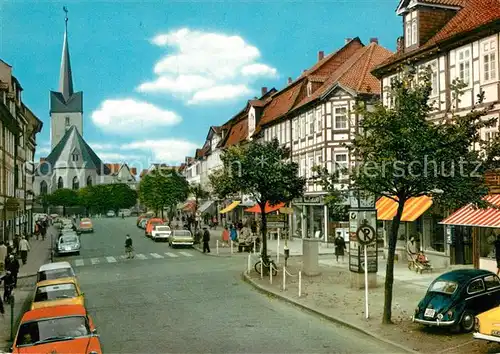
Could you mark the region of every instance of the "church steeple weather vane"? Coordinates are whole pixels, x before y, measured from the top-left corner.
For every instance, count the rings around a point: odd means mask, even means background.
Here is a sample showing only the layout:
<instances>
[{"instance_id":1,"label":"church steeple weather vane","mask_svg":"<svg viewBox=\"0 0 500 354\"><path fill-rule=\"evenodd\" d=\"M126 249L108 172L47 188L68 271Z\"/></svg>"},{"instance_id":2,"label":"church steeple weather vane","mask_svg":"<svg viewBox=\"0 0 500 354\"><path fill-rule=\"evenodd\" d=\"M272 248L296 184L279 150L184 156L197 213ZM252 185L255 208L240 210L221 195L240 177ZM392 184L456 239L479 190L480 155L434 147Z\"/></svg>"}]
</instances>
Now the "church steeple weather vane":
<instances>
[{"instance_id":1,"label":"church steeple weather vane","mask_svg":"<svg viewBox=\"0 0 500 354\"><path fill-rule=\"evenodd\" d=\"M65 24L67 30L68 16L68 10L66 6L63 6L63 10L65 13Z\"/></svg>"},{"instance_id":2,"label":"church steeple weather vane","mask_svg":"<svg viewBox=\"0 0 500 354\"><path fill-rule=\"evenodd\" d=\"M73 84L71 67L70 60L68 40L68 10L66 6L63 6L63 10L65 14L65 27L62 56L60 72L60 82L59 91L63 96L66 102L73 94Z\"/></svg>"}]
</instances>

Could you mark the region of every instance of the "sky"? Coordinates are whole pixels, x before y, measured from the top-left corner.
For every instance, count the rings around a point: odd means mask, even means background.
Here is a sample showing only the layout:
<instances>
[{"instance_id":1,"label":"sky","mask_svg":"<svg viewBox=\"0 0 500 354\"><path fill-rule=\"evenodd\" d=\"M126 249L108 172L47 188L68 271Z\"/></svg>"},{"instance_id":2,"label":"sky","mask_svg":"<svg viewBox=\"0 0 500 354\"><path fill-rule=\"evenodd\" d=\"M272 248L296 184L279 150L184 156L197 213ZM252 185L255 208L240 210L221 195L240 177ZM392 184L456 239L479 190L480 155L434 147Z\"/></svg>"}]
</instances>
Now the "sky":
<instances>
[{"instance_id":1,"label":"sky","mask_svg":"<svg viewBox=\"0 0 500 354\"><path fill-rule=\"evenodd\" d=\"M84 138L104 162L128 162L133 165L146 167L151 162L178 164L204 144L210 125L222 125L243 108L248 100L260 95L261 87L281 89L286 85L288 77L297 78L303 70L310 67L317 61L318 51L324 51L325 55L340 48L347 38L359 37L366 45L372 37L378 38L379 44L392 51L396 50L396 39L402 33L401 20L396 14L397 0L315 1L132 1L124 0L92 1L0 0L0 58L13 67L13 73L23 86L23 101L44 123L43 131L37 137L37 158L47 156L50 150L49 90L58 91L60 66L64 29L63 5L69 9L68 36L75 91L84 91Z\"/></svg>"}]
</instances>

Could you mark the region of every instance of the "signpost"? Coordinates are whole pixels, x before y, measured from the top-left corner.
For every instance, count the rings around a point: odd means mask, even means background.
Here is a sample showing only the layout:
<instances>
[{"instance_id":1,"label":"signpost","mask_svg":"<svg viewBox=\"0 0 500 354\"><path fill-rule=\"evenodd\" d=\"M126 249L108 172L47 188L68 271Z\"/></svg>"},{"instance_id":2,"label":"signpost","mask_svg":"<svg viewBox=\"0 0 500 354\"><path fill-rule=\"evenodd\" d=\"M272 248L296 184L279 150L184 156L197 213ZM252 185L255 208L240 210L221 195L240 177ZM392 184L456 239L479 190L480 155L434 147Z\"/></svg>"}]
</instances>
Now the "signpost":
<instances>
[{"instance_id":1,"label":"signpost","mask_svg":"<svg viewBox=\"0 0 500 354\"><path fill-rule=\"evenodd\" d=\"M363 220L363 222L358 228L356 232L356 237L358 242L363 245L364 251L364 261L360 268L364 269L365 277L365 314L367 320L369 317L368 294L368 265L367 246L372 243L376 238L376 232L374 228L370 226L366 220Z\"/></svg>"}]
</instances>

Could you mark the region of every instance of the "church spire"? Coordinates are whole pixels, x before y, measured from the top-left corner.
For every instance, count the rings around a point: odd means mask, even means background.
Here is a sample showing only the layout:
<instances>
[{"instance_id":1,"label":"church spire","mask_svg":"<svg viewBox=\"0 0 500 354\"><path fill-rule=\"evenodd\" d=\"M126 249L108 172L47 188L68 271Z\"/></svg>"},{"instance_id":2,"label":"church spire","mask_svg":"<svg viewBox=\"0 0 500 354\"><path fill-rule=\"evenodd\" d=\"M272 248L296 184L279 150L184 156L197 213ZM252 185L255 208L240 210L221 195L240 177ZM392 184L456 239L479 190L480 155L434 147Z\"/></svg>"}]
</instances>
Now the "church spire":
<instances>
[{"instance_id":1,"label":"church spire","mask_svg":"<svg viewBox=\"0 0 500 354\"><path fill-rule=\"evenodd\" d=\"M65 28L63 46L61 63L60 72L60 76L59 91L63 96L66 101L73 95L73 84L71 67L70 60L68 41L67 29L68 19L68 10L64 5L63 9L65 13Z\"/></svg>"}]
</instances>

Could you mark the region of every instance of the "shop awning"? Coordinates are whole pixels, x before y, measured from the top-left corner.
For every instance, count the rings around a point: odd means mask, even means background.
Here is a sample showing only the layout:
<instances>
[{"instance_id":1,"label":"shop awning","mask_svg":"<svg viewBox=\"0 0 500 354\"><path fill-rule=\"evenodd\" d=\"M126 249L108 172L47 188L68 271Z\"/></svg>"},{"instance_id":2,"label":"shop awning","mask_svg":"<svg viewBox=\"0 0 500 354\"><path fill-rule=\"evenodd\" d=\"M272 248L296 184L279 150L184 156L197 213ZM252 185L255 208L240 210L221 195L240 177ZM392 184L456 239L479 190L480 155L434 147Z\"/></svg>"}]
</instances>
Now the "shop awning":
<instances>
[{"instance_id":1,"label":"shop awning","mask_svg":"<svg viewBox=\"0 0 500 354\"><path fill-rule=\"evenodd\" d=\"M193 211L194 211L196 202L193 200L189 201L188 201L183 205L182 210L186 212Z\"/></svg>"},{"instance_id":2,"label":"shop awning","mask_svg":"<svg viewBox=\"0 0 500 354\"><path fill-rule=\"evenodd\" d=\"M483 227L487 227L500 228L500 210L490 207L482 209L476 208L469 204L459 209L439 223L446 225L468 226ZM500 194L495 194L493 195L489 195L483 198L486 201L497 207L500 207Z\"/></svg>"},{"instance_id":3,"label":"shop awning","mask_svg":"<svg viewBox=\"0 0 500 354\"><path fill-rule=\"evenodd\" d=\"M427 210L428 210L433 203L431 198L426 196L422 196L420 197L411 198L405 202L405 203L401 220L403 222L413 222L419 217ZM395 201L387 197L383 197L378 200L376 204L377 214L377 219L389 221L393 219L397 212L398 203Z\"/></svg>"},{"instance_id":4,"label":"shop awning","mask_svg":"<svg viewBox=\"0 0 500 354\"><path fill-rule=\"evenodd\" d=\"M285 203L279 203L271 207L267 201L265 208L265 213L267 214L271 212L276 211L285 206ZM260 205L256 204L252 207L244 210L246 211L244 212L257 213L261 213Z\"/></svg>"},{"instance_id":5,"label":"shop awning","mask_svg":"<svg viewBox=\"0 0 500 354\"><path fill-rule=\"evenodd\" d=\"M211 207L214 202L210 200L211 201L207 201L202 204L199 208L199 212L203 213L204 212L209 208Z\"/></svg>"},{"instance_id":6,"label":"shop awning","mask_svg":"<svg viewBox=\"0 0 500 354\"><path fill-rule=\"evenodd\" d=\"M230 205L220 211L221 214L225 214L225 213L229 212L238 206L241 202L239 201L233 201Z\"/></svg>"}]
</instances>

